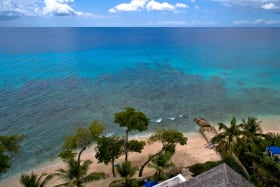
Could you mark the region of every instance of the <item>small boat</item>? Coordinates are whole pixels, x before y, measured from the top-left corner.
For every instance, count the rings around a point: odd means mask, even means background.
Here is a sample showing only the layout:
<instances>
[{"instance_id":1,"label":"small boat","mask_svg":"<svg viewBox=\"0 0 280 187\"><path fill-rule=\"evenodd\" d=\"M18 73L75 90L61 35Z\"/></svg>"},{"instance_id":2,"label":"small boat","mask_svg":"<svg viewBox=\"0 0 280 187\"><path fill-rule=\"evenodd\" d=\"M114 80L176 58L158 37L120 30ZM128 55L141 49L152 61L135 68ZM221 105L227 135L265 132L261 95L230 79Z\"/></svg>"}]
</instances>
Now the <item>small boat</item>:
<instances>
[{"instance_id":1,"label":"small boat","mask_svg":"<svg viewBox=\"0 0 280 187\"><path fill-rule=\"evenodd\" d=\"M202 118L195 118L194 121L200 126L200 130L199 130L202 135L206 140L209 143L211 143L211 139L218 134L218 133L215 127L209 123L206 119Z\"/></svg>"}]
</instances>

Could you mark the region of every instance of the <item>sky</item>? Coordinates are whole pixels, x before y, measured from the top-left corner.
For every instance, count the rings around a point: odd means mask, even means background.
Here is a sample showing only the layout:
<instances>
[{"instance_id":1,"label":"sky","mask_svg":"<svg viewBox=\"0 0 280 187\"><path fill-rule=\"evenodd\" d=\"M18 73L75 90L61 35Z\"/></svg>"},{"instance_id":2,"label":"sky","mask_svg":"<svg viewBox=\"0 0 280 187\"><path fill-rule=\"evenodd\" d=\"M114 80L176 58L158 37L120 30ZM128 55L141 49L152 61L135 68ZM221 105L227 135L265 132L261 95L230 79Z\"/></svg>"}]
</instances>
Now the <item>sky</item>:
<instances>
[{"instance_id":1,"label":"sky","mask_svg":"<svg viewBox=\"0 0 280 187\"><path fill-rule=\"evenodd\" d=\"M266 27L280 27L280 0L0 0L0 27L174 27Z\"/></svg>"}]
</instances>

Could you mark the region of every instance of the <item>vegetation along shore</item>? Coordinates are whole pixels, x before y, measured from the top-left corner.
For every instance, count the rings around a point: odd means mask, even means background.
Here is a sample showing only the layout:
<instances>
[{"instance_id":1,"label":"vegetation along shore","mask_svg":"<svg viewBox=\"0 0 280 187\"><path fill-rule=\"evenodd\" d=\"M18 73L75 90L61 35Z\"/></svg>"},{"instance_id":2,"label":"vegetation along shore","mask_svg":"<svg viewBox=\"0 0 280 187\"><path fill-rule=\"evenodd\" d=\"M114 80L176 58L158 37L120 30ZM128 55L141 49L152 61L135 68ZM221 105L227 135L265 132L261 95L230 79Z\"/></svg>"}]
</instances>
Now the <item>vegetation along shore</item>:
<instances>
[{"instance_id":1,"label":"vegetation along shore","mask_svg":"<svg viewBox=\"0 0 280 187\"><path fill-rule=\"evenodd\" d=\"M275 124L271 125L275 120L261 122L256 117L250 116L244 119L237 119L234 117L227 122L212 124L214 128L217 128L217 133L208 143L199 132L184 134L173 129L164 128L158 129L153 133L146 137L134 137L130 135L132 131L145 132L149 127L149 120L145 114L132 108L127 108L124 110L114 114L114 122L125 129L125 133L121 137L115 136L104 136L103 133L105 127L100 121L92 121L87 128L78 128L75 133L66 137L58 159L33 169L12 177L0 181L0 186L24 186L28 187L45 186L75 186L79 187L84 186L143 186L145 180L150 179L160 182L180 173L187 167L192 173L191 177L199 174L223 162L239 173L249 181L256 186L280 186L280 163L277 155L272 155L266 148L269 146L280 146L280 137L279 130ZM0 169L1 175L12 166L12 159L20 150L20 143L25 138L24 135L13 135L11 136L0 136ZM201 128L206 128L202 124ZM264 122L264 128L261 126Z\"/></svg>"}]
</instances>

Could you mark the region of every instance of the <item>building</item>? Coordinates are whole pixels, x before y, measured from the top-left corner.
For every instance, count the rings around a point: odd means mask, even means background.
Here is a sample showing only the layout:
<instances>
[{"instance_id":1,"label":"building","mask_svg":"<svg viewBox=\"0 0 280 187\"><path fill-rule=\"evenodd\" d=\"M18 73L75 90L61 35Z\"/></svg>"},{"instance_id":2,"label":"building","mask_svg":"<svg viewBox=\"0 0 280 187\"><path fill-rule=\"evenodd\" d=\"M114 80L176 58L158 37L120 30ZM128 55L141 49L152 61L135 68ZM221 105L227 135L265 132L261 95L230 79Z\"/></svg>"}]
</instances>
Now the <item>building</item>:
<instances>
[{"instance_id":1,"label":"building","mask_svg":"<svg viewBox=\"0 0 280 187\"><path fill-rule=\"evenodd\" d=\"M253 187L255 186L248 181L242 176L236 172L227 165L223 163L224 164L222 164L211 169L191 179L180 184L176 185L176 187Z\"/></svg>"}]
</instances>

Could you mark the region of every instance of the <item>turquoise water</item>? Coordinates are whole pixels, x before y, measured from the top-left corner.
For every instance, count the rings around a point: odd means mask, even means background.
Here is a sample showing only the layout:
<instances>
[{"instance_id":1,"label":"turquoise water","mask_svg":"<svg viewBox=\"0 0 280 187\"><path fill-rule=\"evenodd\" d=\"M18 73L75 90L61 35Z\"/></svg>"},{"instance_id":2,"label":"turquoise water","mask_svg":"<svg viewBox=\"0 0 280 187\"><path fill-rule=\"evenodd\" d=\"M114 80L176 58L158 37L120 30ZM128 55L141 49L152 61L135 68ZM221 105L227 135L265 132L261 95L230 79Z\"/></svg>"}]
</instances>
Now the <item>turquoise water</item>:
<instances>
[{"instance_id":1,"label":"turquoise water","mask_svg":"<svg viewBox=\"0 0 280 187\"><path fill-rule=\"evenodd\" d=\"M11 134L15 133L24 134L28 137L23 143L22 150L15 160L15 165L6 175L24 171L44 161L56 157L61 148L64 136L73 133L77 127L86 126L93 119L102 121L106 126L106 133L121 134L122 130L113 121L114 113L121 111L126 107L130 106L144 112L151 120L149 131L162 127L171 127L184 132L198 131L193 121L194 116L202 116L213 121L221 121L228 120L233 116L242 118L251 115L257 116L280 115L280 29L270 28L0 28L0 73L1 77L0 84L0 134Z\"/></svg>"}]
</instances>

